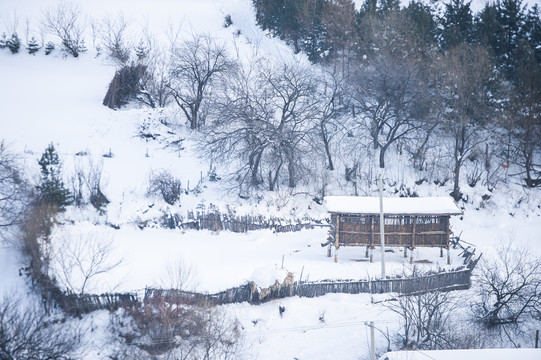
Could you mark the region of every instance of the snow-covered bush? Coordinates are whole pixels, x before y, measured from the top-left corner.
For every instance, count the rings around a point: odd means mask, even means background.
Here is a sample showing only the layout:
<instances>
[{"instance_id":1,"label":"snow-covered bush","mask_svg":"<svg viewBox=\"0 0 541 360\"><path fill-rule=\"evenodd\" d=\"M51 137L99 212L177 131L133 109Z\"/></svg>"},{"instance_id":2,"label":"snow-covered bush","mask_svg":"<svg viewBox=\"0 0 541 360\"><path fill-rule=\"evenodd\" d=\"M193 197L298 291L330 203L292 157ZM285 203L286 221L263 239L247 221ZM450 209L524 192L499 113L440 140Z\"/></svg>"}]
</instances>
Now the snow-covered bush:
<instances>
[{"instance_id":1,"label":"snow-covered bush","mask_svg":"<svg viewBox=\"0 0 541 360\"><path fill-rule=\"evenodd\" d=\"M149 185L147 191L147 195L161 195L166 203L172 205L180 199L181 191L181 184L180 180L171 175L168 171L164 170L156 174L151 173L149 177Z\"/></svg>"}]
</instances>

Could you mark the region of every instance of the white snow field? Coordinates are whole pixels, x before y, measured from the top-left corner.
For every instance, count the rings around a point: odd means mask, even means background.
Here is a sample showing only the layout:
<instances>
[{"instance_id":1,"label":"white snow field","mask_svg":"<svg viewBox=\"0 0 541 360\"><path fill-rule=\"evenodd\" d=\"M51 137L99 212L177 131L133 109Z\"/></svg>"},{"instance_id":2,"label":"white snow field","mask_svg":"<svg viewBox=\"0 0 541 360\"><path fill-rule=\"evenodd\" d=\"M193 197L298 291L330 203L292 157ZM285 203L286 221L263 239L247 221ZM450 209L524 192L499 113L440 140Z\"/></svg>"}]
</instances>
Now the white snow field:
<instances>
[{"instance_id":1,"label":"white snow field","mask_svg":"<svg viewBox=\"0 0 541 360\"><path fill-rule=\"evenodd\" d=\"M0 49L0 138L14 151L24 154L25 166L33 178L39 178L38 160L48 144L53 143L60 154L65 174L71 174L74 168L103 163L104 192L111 201L104 214L98 214L90 205L84 209L70 208L62 217L52 236L51 252L86 251L91 243L110 243L109 262L121 265L88 281L86 292L136 292L148 287L168 287L173 285L167 270L179 265L192 272L189 289L209 293L255 281L259 287L268 287L291 272L296 280L353 279L377 278L380 274L379 249L375 250L375 263L366 262L364 248L345 247L338 251L338 264L326 256L326 248L319 246L327 239L327 228L322 227L290 233L274 233L267 229L245 233L170 230L152 226L142 229L137 225L145 222L153 223L164 212L186 213L215 206L226 213L230 208L237 214L257 214L295 219L306 217L322 219L327 216L326 208L303 196L292 197L289 192L264 193L260 200L241 200L220 182L209 182L206 175L210 164L198 158L195 146L196 135L192 134L175 106L162 110L153 110L134 106L115 111L103 106L102 101L116 68L103 56L97 57L88 34L88 51L76 59L63 56L58 50L46 57L41 50L34 57L23 51L15 55ZM378 303L388 296L332 294L317 298L288 298L255 306L244 303L221 306L241 323L248 359L368 359L369 331L366 322L372 321L384 333L398 329L398 316ZM267 35L256 26L250 0L234 0L88 1L78 0L83 12L92 19L121 13L129 19L132 33L137 35L145 25L163 42L172 28L180 29L181 39L200 33L208 33L221 41L244 62L252 54L303 62L308 61L301 55L296 55L282 42ZM511 241L541 256L541 195L511 184L509 189L496 189L488 202L461 204L464 214L451 218L452 230L486 257L497 256L497 245ZM57 4L55 0L4 0L0 8L0 23L11 24L18 18L21 34L27 17L31 33L39 36L39 20L44 9ZM149 173L167 169L192 191L201 180L201 193L191 191L181 196L180 205L170 206L159 199L146 196ZM24 294L29 291L24 276L19 276L19 269L27 265L13 247L0 242L0 297L14 292ZM86 360L107 358L107 311L98 311L84 318L94 330L87 340ZM416 249L414 253L415 266L422 269L454 268L463 264L458 250L451 250L451 266L440 256L440 249ZM145 127L166 134L159 122L161 116L175 123L170 139L184 139L184 151L172 150L159 141L148 141L138 136L139 129ZM412 267L399 248L386 255L388 275L410 273ZM62 286L71 290L80 289L84 278L75 271L66 275L53 263L53 271ZM422 196L447 196L451 189L425 184L413 187ZM462 189L473 199L478 199L487 191L479 187L470 189L465 183ZM388 171L389 178L405 171L396 160ZM385 352L387 343L382 333L376 333L379 353ZM222 26L226 14L231 14L234 25L228 29ZM520 344L524 347L532 347L532 339L529 333ZM462 297L474 296L472 291L464 291ZM284 306L286 311L280 316L278 306ZM109 152L115 154L111 159L102 156ZM337 187L332 195L343 195ZM478 359L492 359L484 355Z\"/></svg>"}]
</instances>

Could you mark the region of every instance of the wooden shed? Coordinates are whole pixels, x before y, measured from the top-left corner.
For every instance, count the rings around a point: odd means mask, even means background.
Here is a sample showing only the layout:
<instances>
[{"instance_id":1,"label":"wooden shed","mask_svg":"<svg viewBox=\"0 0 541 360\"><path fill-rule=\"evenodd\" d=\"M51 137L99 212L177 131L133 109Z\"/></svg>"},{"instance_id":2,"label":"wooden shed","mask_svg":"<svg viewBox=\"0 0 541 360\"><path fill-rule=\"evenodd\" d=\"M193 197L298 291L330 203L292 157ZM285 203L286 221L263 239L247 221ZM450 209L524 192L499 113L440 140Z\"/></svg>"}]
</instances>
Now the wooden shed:
<instances>
[{"instance_id":1,"label":"wooden shed","mask_svg":"<svg viewBox=\"0 0 541 360\"><path fill-rule=\"evenodd\" d=\"M439 247L449 249L450 231L450 216L463 214L451 197L425 197L423 198L383 198L384 226L385 246L403 247L411 249L418 247ZM331 215L330 241L337 249L341 246L365 246L372 249L380 244L380 197L336 196L329 196L324 198L326 206Z\"/></svg>"}]
</instances>

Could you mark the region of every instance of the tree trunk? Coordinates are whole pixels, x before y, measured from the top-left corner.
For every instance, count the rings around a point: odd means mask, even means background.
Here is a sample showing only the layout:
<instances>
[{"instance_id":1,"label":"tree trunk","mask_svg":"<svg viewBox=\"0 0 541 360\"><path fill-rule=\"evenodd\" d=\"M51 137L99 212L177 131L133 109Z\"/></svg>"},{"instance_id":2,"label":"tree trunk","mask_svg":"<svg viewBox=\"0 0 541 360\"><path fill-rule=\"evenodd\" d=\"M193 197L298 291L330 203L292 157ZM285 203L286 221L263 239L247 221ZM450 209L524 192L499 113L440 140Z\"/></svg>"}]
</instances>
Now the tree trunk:
<instances>
[{"instance_id":1,"label":"tree trunk","mask_svg":"<svg viewBox=\"0 0 541 360\"><path fill-rule=\"evenodd\" d=\"M263 151L261 151L256 154L255 153L255 158L250 162L254 162L253 163L251 167L251 185L255 185L256 186L260 184L261 184L261 180L259 177L259 168L262 156Z\"/></svg>"},{"instance_id":2,"label":"tree trunk","mask_svg":"<svg viewBox=\"0 0 541 360\"><path fill-rule=\"evenodd\" d=\"M327 137L324 124L322 123L320 127L321 127L322 140L323 140L325 150L328 162L328 169L332 171L333 169L334 171L334 165L332 159L332 157L330 151L330 146L328 137Z\"/></svg>"},{"instance_id":3,"label":"tree trunk","mask_svg":"<svg viewBox=\"0 0 541 360\"><path fill-rule=\"evenodd\" d=\"M453 190L451 194L455 201L459 201L461 199L462 195L460 191L459 181L460 179L461 164L461 160L455 155L454 178L453 189Z\"/></svg>"}]
</instances>

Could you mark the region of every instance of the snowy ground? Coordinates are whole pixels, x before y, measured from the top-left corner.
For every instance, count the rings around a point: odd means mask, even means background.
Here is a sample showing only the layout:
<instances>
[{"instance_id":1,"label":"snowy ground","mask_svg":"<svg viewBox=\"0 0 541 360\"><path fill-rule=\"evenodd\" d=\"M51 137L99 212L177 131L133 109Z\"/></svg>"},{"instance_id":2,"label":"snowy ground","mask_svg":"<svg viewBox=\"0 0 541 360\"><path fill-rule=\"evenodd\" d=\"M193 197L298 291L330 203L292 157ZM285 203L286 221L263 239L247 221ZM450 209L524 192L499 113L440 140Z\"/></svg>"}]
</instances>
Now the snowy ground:
<instances>
[{"instance_id":1,"label":"snowy ground","mask_svg":"<svg viewBox=\"0 0 541 360\"><path fill-rule=\"evenodd\" d=\"M241 234L170 230L151 228L140 230L136 223L159 216L161 210L184 213L214 204L223 209L232 208L240 214L257 214L298 217L306 215L321 218L326 216L325 208L301 197L290 198L287 192L265 194L261 201L244 202L205 178L210 165L197 158L193 141L175 109L168 109L161 115L154 111L136 108L114 111L102 106L101 102L115 70L103 57L96 58L89 41L89 52L76 59L63 57L57 52L50 56L21 54L12 55L5 49L0 51L1 97L0 138L5 140L13 151L23 153L27 169L35 178L39 173L37 161L48 144L54 142L68 174L76 167L103 163L104 191L111 201L105 215L99 215L91 208L69 210L63 217L64 224L54 230L52 250L65 250L77 243L71 240L111 241L110 261L122 260L121 264L109 273L94 279L88 284L88 292L141 290L147 286L170 286L172 281L167 271L181 263L192 272L190 287L199 291L212 292L239 285L251 280L264 287L282 279L287 271L292 272L296 280L353 279L376 277L380 274L379 252L375 254L376 263L371 264L366 261L363 248L344 248L339 250L337 265L320 245L327 237L327 229L320 227L295 233L277 234L265 230ZM379 330L394 329L398 326L396 315L377 304L372 304L371 296L335 294L313 299L290 298L257 306L234 304L223 307L243 325L249 358L268 359L356 359L368 355L368 328L364 322L375 321ZM91 18L121 12L132 19L135 32L146 24L163 38L167 31L167 22L181 24L182 37L201 32L208 32L225 41L232 50L238 49L240 56L255 52L296 58L284 44L268 37L256 27L249 0L197 1L95 1L91 3L80 0L84 10ZM487 256L495 256L497 244L511 240L541 256L541 195L516 188L508 191L497 190L485 204L467 204L463 216L452 218L452 230ZM203 178L203 193L182 195L180 209L145 196L149 173L164 168L180 178L184 187L191 189ZM19 276L19 269L25 265L14 248L0 243L0 296L16 291L22 294L26 292L24 276ZM174 138L186 138L183 151L172 151L159 142L144 140L137 136L140 127L153 123L160 115L177 122ZM32 31L38 32L38 19L42 10L57 1L8 1L1 6L0 17L7 25L14 16L29 17ZM100 352L106 340L107 312L96 312L85 319L99 329L89 339L88 359L99 359L105 356ZM426 268L446 268L446 258L439 258L439 249L419 249L414 252L414 260L429 260L428 264L416 265ZM404 259L401 250L395 248L393 253L387 253L387 272L393 274L411 271L409 259ZM415 189L423 196L445 195L450 190L426 184ZM236 29L224 29L222 24L225 14L231 14ZM74 272L67 282L75 288L80 287L81 275ZM461 265L458 250L452 250L452 268ZM479 198L484 189L463 189ZM379 349L385 350L385 338L377 334ZM277 305L284 305L286 310L281 318ZM232 32L240 28L242 35L237 38ZM110 151L115 155L112 159L102 157ZM531 346L530 339L524 339L524 346ZM76 156L81 151L88 152L87 156ZM118 230L105 224L120 225Z\"/></svg>"}]
</instances>

